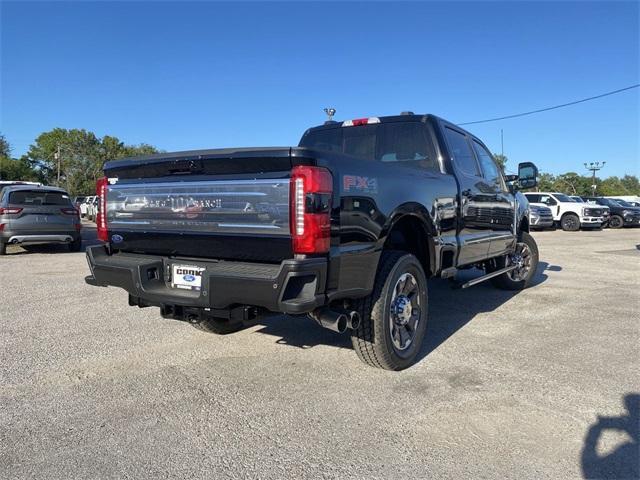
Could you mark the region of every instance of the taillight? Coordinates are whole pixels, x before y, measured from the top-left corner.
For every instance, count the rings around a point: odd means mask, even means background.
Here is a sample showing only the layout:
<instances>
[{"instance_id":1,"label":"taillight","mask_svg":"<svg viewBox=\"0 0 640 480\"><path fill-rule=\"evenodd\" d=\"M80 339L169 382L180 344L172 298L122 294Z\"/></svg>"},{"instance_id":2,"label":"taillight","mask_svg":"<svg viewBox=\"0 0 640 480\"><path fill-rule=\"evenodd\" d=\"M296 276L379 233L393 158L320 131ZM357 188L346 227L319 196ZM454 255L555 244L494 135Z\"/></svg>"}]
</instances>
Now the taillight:
<instances>
[{"instance_id":1,"label":"taillight","mask_svg":"<svg viewBox=\"0 0 640 480\"><path fill-rule=\"evenodd\" d=\"M76 215L76 217L79 213L77 209L75 208L63 208L61 209L60 209L63 214L68 215Z\"/></svg>"},{"instance_id":2,"label":"taillight","mask_svg":"<svg viewBox=\"0 0 640 480\"><path fill-rule=\"evenodd\" d=\"M298 254L325 253L329 251L330 243L330 215L333 184L331 173L324 168L309 166L297 166L292 169L291 178L291 191L290 195L291 209L291 231L293 252Z\"/></svg>"},{"instance_id":3,"label":"taillight","mask_svg":"<svg viewBox=\"0 0 640 480\"><path fill-rule=\"evenodd\" d=\"M8 208L0 208L0 215L7 214L18 214L24 209L22 208L10 207Z\"/></svg>"},{"instance_id":4,"label":"taillight","mask_svg":"<svg viewBox=\"0 0 640 480\"><path fill-rule=\"evenodd\" d=\"M97 228L97 236L99 240L108 241L108 234L106 218L107 192L108 181L106 177L102 177L96 181L96 194L99 198L99 209L96 220Z\"/></svg>"}]
</instances>

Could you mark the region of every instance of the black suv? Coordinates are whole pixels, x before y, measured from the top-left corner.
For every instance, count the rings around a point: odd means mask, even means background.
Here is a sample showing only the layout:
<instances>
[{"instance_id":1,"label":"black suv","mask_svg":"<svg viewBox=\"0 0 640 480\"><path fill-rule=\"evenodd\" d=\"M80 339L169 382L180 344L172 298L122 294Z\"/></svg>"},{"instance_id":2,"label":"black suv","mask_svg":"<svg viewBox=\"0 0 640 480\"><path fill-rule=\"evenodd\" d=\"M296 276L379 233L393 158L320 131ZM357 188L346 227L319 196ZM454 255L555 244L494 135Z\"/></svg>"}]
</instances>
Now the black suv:
<instances>
[{"instance_id":1,"label":"black suv","mask_svg":"<svg viewBox=\"0 0 640 480\"><path fill-rule=\"evenodd\" d=\"M634 207L630 204L626 204L619 200L614 200L609 198L599 197L581 197L588 203L595 203L599 205L603 205L609 207L610 213L609 228L620 228L624 226L629 226L640 225L640 208Z\"/></svg>"}]
</instances>

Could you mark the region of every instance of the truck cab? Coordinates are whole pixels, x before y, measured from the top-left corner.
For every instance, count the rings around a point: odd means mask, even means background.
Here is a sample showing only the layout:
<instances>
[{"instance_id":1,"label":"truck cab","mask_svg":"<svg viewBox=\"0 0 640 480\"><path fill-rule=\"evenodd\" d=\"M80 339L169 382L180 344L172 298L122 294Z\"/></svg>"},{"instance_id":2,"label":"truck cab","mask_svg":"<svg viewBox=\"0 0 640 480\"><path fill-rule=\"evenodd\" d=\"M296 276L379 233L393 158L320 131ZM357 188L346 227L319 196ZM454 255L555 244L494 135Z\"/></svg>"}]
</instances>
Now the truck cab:
<instances>
[{"instance_id":1,"label":"truck cab","mask_svg":"<svg viewBox=\"0 0 640 480\"><path fill-rule=\"evenodd\" d=\"M484 270L483 276L458 286L464 289L487 279L500 288L516 290L530 286L538 263L537 245L529 233L529 203L518 199L515 187L508 185L486 145L471 133L434 115L405 115L333 121L306 130L297 147L216 149L158 154L108 162L98 183L98 235L106 244L86 250L91 273L85 281L96 286L116 286L129 291L129 305L141 307L158 306L164 317L187 321L206 332L230 333L263 316L275 313L311 316L322 326L340 333L349 330L355 351L366 364L395 371L410 366L419 353L426 331L429 277L453 278L458 270L477 266ZM532 163L522 163L515 181L519 188L535 187L537 170Z\"/></svg>"},{"instance_id":2,"label":"truck cab","mask_svg":"<svg viewBox=\"0 0 640 480\"><path fill-rule=\"evenodd\" d=\"M604 210L598 207L576 202L566 195L558 192L525 192L524 194L531 204L545 206L551 209L554 221L565 231L577 231L581 228L601 228L604 221Z\"/></svg>"}]
</instances>

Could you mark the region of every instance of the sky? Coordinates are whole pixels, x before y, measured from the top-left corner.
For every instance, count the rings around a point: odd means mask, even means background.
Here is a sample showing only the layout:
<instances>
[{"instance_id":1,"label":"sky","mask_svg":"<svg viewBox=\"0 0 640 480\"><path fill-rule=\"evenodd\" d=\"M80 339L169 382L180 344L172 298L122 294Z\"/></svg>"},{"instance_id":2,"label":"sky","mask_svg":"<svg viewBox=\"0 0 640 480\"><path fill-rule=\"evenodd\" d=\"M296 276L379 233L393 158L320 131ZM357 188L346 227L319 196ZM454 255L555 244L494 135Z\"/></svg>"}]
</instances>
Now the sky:
<instances>
[{"instance_id":1,"label":"sky","mask_svg":"<svg viewBox=\"0 0 640 480\"><path fill-rule=\"evenodd\" d=\"M580 99L640 83L639 2L369 2L226 3L214 2L37 2L0 1L0 131L12 145L14 157L25 153L38 134L55 127L84 128L100 135L114 135L129 144L148 143L167 151L207 148L296 144L305 129L325 121L324 106L337 108L336 119L391 115L407 110L435 114L457 123L508 115ZM501 129L510 171L521 161L534 161L543 172L586 172L584 162L607 161L600 175L640 174L640 88L616 95L537 115L465 127L484 140L494 153L501 153Z\"/></svg>"}]
</instances>

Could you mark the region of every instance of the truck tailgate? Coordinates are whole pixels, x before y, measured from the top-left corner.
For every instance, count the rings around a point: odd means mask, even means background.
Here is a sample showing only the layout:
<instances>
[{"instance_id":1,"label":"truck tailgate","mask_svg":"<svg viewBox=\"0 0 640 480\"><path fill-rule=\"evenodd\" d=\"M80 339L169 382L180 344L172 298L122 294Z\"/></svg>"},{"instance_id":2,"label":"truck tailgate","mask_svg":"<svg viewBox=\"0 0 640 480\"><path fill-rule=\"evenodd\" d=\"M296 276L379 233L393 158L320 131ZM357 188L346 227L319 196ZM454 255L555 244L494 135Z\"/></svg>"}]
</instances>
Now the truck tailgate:
<instances>
[{"instance_id":1,"label":"truck tailgate","mask_svg":"<svg viewBox=\"0 0 640 480\"><path fill-rule=\"evenodd\" d=\"M105 166L105 173L110 179L107 187L106 218L112 247L119 250L177 256L251 260L275 262L292 257L289 223L289 181L291 162L288 148L274 151L243 150L238 158L225 151L210 151L205 155L186 154L164 158L160 155L138 160L111 162Z\"/></svg>"}]
</instances>

